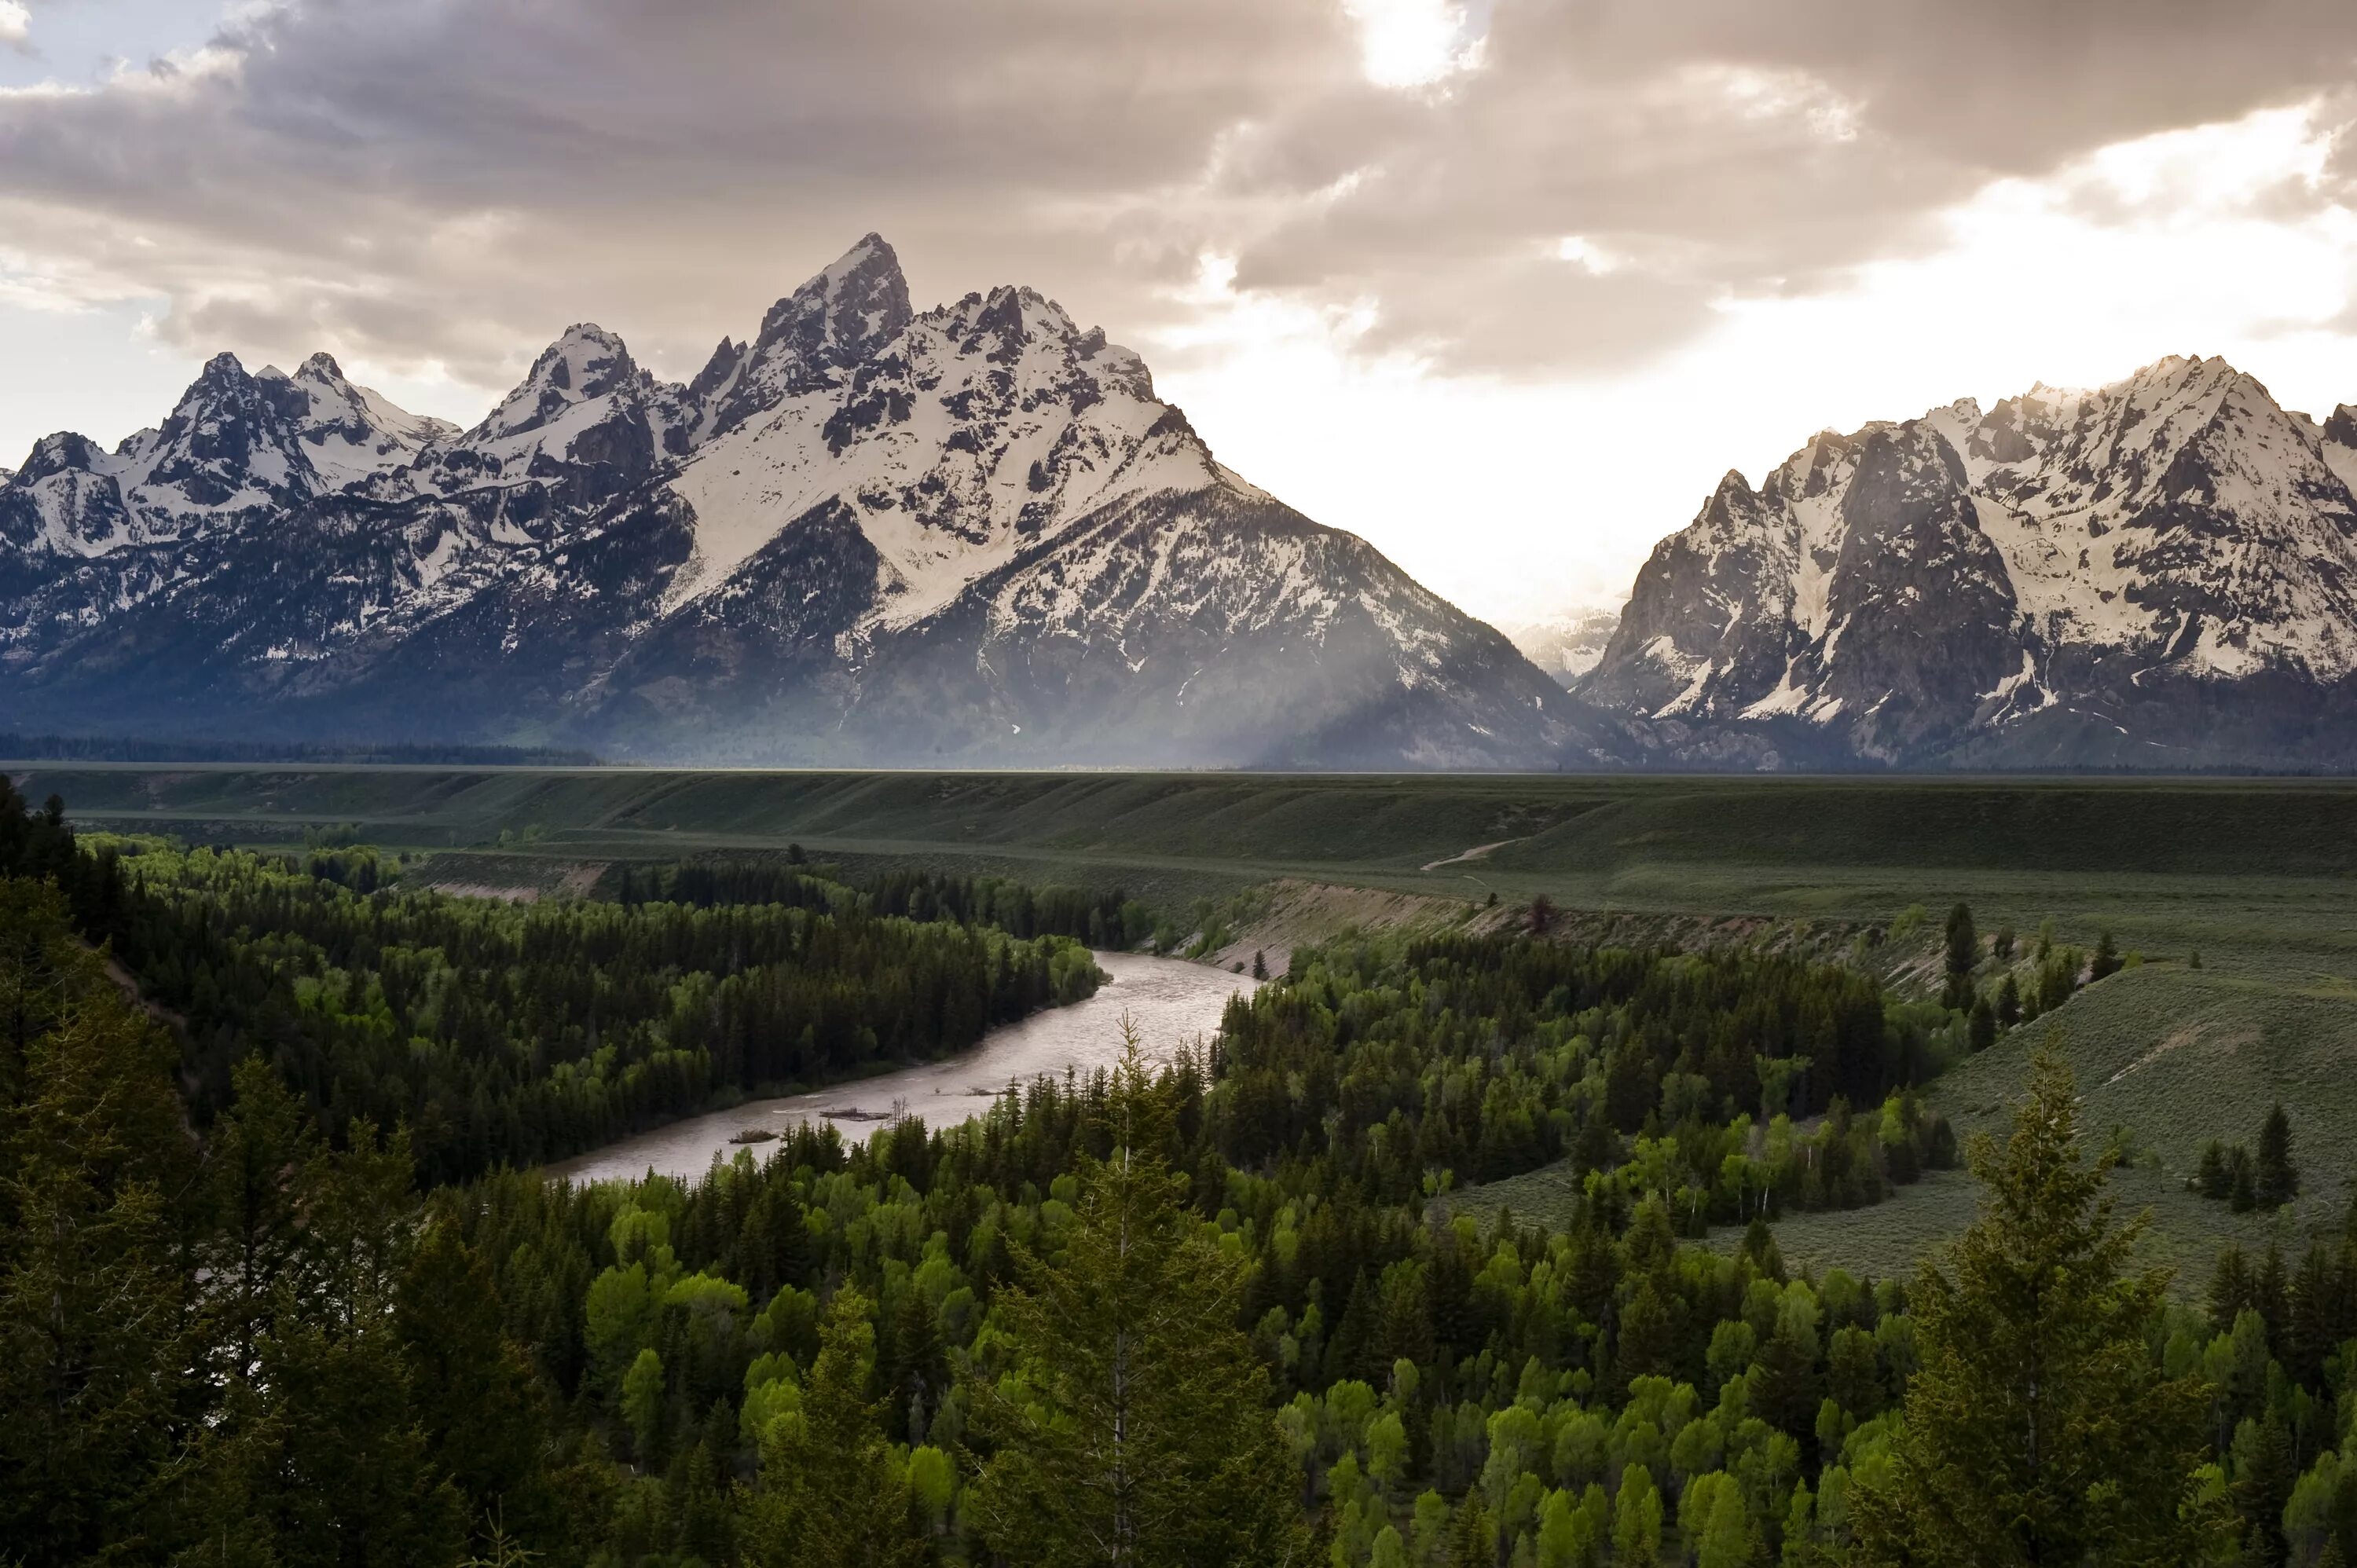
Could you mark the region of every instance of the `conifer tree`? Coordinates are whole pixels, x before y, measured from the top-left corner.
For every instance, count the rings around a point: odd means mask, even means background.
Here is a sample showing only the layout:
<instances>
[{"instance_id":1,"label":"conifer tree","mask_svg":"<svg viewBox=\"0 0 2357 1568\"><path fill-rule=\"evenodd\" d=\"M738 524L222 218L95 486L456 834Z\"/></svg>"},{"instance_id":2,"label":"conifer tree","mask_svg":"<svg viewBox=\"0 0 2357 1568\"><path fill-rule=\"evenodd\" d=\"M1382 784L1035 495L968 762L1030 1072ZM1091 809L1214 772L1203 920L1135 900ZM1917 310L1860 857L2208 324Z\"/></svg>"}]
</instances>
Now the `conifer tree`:
<instances>
[{"instance_id":1,"label":"conifer tree","mask_svg":"<svg viewBox=\"0 0 2357 1568\"><path fill-rule=\"evenodd\" d=\"M2299 1472L2289 1429L2279 1413L2271 1408L2260 1419L2243 1422L2233 1445L2233 1499L2242 1520L2246 1560L2277 1568L2285 1563L2289 1550L2283 1530L2283 1512Z\"/></svg>"},{"instance_id":2,"label":"conifer tree","mask_svg":"<svg viewBox=\"0 0 2357 1568\"><path fill-rule=\"evenodd\" d=\"M1988 1568L2036 1563L2196 1562L2216 1541L2218 1511L2194 1504L2209 1391L2194 1378L2165 1379L2154 1363L2145 1333L2165 1297L2166 1270L2130 1272L2130 1251L2146 1221L2118 1221L2105 1190L2108 1157L2083 1158L2072 1076L2059 1055L2041 1050L2007 1144L1977 1142L1972 1165L1986 1187L1981 1214L1943 1262L1927 1262L1910 1295L1921 1366L1909 1389L1905 1422L1887 1470L1855 1481L1850 1504L1861 1563Z\"/></svg>"},{"instance_id":3,"label":"conifer tree","mask_svg":"<svg viewBox=\"0 0 2357 1568\"><path fill-rule=\"evenodd\" d=\"M98 958L72 942L64 900L52 886L0 878L0 1556L27 1563L139 1559L158 1467L171 1449L175 1385L190 1356L184 1280L174 1265L172 1194L185 1186L191 1148L183 1130L161 1034L106 980Z\"/></svg>"},{"instance_id":4,"label":"conifer tree","mask_svg":"<svg viewBox=\"0 0 2357 1568\"><path fill-rule=\"evenodd\" d=\"M2257 1206L2273 1210L2291 1201L2299 1189L2298 1175L2292 1158L2292 1139L2287 1112L2279 1102L2273 1107L2265 1121L2258 1138L2253 1175L2254 1193Z\"/></svg>"},{"instance_id":5,"label":"conifer tree","mask_svg":"<svg viewBox=\"0 0 2357 1568\"><path fill-rule=\"evenodd\" d=\"M2194 1188L2203 1197L2213 1199L2223 1199L2227 1195L2231 1182L2222 1142L2213 1137L2204 1144L2192 1182Z\"/></svg>"},{"instance_id":6,"label":"conifer tree","mask_svg":"<svg viewBox=\"0 0 2357 1568\"><path fill-rule=\"evenodd\" d=\"M2113 934L2106 929L2100 932L2098 942L2090 962L2090 981L2099 981L2117 972L2123 965Z\"/></svg>"},{"instance_id":7,"label":"conifer tree","mask_svg":"<svg viewBox=\"0 0 2357 1568\"><path fill-rule=\"evenodd\" d=\"M1265 1368L1236 1325L1243 1280L1237 1264L1208 1240L1182 1202L1184 1181L1162 1162L1172 1111L1132 1032L1108 1101L1112 1151L1103 1161L1082 1157L1074 1224L1055 1263L1018 1249L1017 1283L997 1303L1010 1354L1004 1376L973 1387L976 1423L987 1455L966 1507L984 1541L1010 1560L1051 1568L1082 1564L1303 1563L1310 1548L1296 1500L1296 1467L1269 1412Z\"/></svg>"},{"instance_id":8,"label":"conifer tree","mask_svg":"<svg viewBox=\"0 0 2357 1568\"><path fill-rule=\"evenodd\" d=\"M1447 1568L1494 1568L1497 1550L1497 1531L1489 1516L1480 1487L1469 1487L1451 1522Z\"/></svg>"},{"instance_id":9,"label":"conifer tree","mask_svg":"<svg viewBox=\"0 0 2357 1568\"><path fill-rule=\"evenodd\" d=\"M1946 1005L1953 1008L1964 1008L1969 1001L1971 975L1979 960L1978 938L1968 905L1959 901L1947 917L1945 931Z\"/></svg>"},{"instance_id":10,"label":"conifer tree","mask_svg":"<svg viewBox=\"0 0 2357 1568\"><path fill-rule=\"evenodd\" d=\"M2231 1208L2236 1213L2248 1212L2258 1205L2257 1187L2254 1164L2246 1148L2237 1144L2230 1149L2227 1160L2230 1176L2228 1198Z\"/></svg>"}]
</instances>

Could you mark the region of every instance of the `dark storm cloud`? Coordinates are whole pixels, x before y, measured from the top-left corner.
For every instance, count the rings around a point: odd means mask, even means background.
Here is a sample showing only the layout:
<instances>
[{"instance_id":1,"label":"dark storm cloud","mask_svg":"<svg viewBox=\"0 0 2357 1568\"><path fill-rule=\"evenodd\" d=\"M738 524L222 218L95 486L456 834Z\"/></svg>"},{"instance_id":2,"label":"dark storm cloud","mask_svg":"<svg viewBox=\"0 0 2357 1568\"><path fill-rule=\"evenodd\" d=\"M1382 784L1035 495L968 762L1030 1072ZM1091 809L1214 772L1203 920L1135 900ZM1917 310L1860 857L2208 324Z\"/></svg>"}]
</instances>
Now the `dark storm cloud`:
<instances>
[{"instance_id":1,"label":"dark storm cloud","mask_svg":"<svg viewBox=\"0 0 2357 1568\"><path fill-rule=\"evenodd\" d=\"M2295 101L2350 81L2357 7L2304 0L2220 6L2180 0L1553 3L1498 0L1476 67L1408 91L1363 81L1354 23L1332 0L804 0L671 5L632 0L319 0L234 25L206 52L90 93L0 95L0 245L70 290L163 295L175 339L291 357L317 343L397 366L440 359L462 376L494 384L566 320L598 317L675 371L870 227L896 241L923 296L1022 279L1133 336L1184 308L1171 295L1208 252L1234 257L1239 286L1376 307L1375 343L1417 347L1454 367L1533 371L1609 368L1676 342L1728 291L1806 290L1921 240L1925 217L1998 174L2037 174L2111 140Z\"/></svg>"}]
</instances>

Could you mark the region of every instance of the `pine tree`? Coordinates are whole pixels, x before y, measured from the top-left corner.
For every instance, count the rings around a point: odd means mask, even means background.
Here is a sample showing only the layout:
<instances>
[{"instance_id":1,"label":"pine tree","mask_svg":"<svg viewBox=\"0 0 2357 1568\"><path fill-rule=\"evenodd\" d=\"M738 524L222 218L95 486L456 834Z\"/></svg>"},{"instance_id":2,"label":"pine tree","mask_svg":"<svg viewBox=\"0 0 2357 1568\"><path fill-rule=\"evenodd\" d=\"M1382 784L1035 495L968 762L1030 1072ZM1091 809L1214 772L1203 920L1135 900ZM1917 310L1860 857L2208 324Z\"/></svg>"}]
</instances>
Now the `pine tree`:
<instances>
[{"instance_id":1,"label":"pine tree","mask_svg":"<svg viewBox=\"0 0 2357 1568\"><path fill-rule=\"evenodd\" d=\"M2255 1290L2248 1256L2240 1246L2229 1244L2219 1252L2205 1302L2212 1334L2230 1333L2236 1316L2255 1305Z\"/></svg>"},{"instance_id":2,"label":"pine tree","mask_svg":"<svg viewBox=\"0 0 2357 1568\"><path fill-rule=\"evenodd\" d=\"M2236 1144L2228 1152L2229 1186L2228 1201L2231 1208L2237 1213L2248 1212L2257 1206L2256 1183L2254 1164L2247 1150L2242 1145Z\"/></svg>"},{"instance_id":3,"label":"pine tree","mask_svg":"<svg viewBox=\"0 0 2357 1568\"><path fill-rule=\"evenodd\" d=\"M260 1336L268 1326L282 1287L293 1282L302 1251L296 1176L318 1157L317 1137L304 1107L282 1084L266 1060L250 1056L231 1069L236 1101L216 1126L207 1163L214 1224L207 1272L232 1377L251 1377Z\"/></svg>"},{"instance_id":4,"label":"pine tree","mask_svg":"<svg viewBox=\"0 0 2357 1568\"><path fill-rule=\"evenodd\" d=\"M470 1517L495 1519L533 1539L550 1538L558 1531L538 1464L547 1436L545 1409L529 1359L502 1329L500 1300L489 1265L447 1217L430 1227L414 1251L395 1294L393 1323L405 1352L413 1403L435 1462L450 1476L467 1500Z\"/></svg>"},{"instance_id":5,"label":"pine tree","mask_svg":"<svg viewBox=\"0 0 2357 1568\"><path fill-rule=\"evenodd\" d=\"M1309 1550L1296 1498L1296 1467L1268 1409L1265 1369L1237 1327L1241 1269L1207 1239L1182 1200L1184 1182L1162 1163L1172 1111L1133 1033L1113 1078L1108 1107L1113 1149L1105 1160L1079 1159L1080 1197L1061 1258L1052 1264L1024 1250L1017 1254L1018 1281L996 1303L1010 1354L1006 1376L971 1388L985 1458L965 1508L985 1542L1011 1560L1054 1568L1068 1564L1299 1563Z\"/></svg>"},{"instance_id":6,"label":"pine tree","mask_svg":"<svg viewBox=\"0 0 2357 1568\"><path fill-rule=\"evenodd\" d=\"M2002 1028L2010 1029L2021 1022L2023 1015L2019 987L2014 975L2007 973L1999 989L1996 1010L1996 1021Z\"/></svg>"},{"instance_id":7,"label":"pine tree","mask_svg":"<svg viewBox=\"0 0 2357 1568\"><path fill-rule=\"evenodd\" d=\"M1971 975L1979 960L1978 938L1969 906L1959 901L1947 917L1945 930L1946 1006L1962 1009L1969 1000Z\"/></svg>"},{"instance_id":8,"label":"pine tree","mask_svg":"<svg viewBox=\"0 0 2357 1568\"><path fill-rule=\"evenodd\" d=\"M2248 1555L2270 1568L2280 1568L2289 1553L2283 1530L2283 1513L2299 1473L2289 1430L2279 1412L2269 1409L2260 1420L2244 1422L2233 1445L2233 1501L2241 1518Z\"/></svg>"},{"instance_id":9,"label":"pine tree","mask_svg":"<svg viewBox=\"0 0 2357 1568\"><path fill-rule=\"evenodd\" d=\"M1372 1359L1372 1348L1376 1330L1375 1298L1362 1272L1354 1276L1341 1317L1338 1321L1326 1348L1324 1372L1327 1385L1349 1378L1372 1382L1379 1381Z\"/></svg>"},{"instance_id":10,"label":"pine tree","mask_svg":"<svg viewBox=\"0 0 2357 1568\"><path fill-rule=\"evenodd\" d=\"M2272 1210L2290 1202L2299 1190L2298 1174L2292 1158L2291 1131L2284 1107L2279 1102L2272 1108L2262 1126L2257 1144L2254 1174L2254 1194L2257 1206Z\"/></svg>"},{"instance_id":11,"label":"pine tree","mask_svg":"<svg viewBox=\"0 0 2357 1568\"><path fill-rule=\"evenodd\" d=\"M1490 1519L1480 1487L1469 1487L1451 1521L1447 1568L1494 1568L1497 1551L1497 1531Z\"/></svg>"},{"instance_id":12,"label":"pine tree","mask_svg":"<svg viewBox=\"0 0 2357 1568\"><path fill-rule=\"evenodd\" d=\"M2090 981L2099 981L2117 972L2123 965L2113 934L2106 929L2100 932L2098 941L2090 964Z\"/></svg>"},{"instance_id":13,"label":"pine tree","mask_svg":"<svg viewBox=\"0 0 2357 1568\"><path fill-rule=\"evenodd\" d=\"M2201 1196L2212 1199L2224 1199L2232 1183L2222 1140L2212 1138L2204 1144L2192 1184Z\"/></svg>"},{"instance_id":14,"label":"pine tree","mask_svg":"<svg viewBox=\"0 0 2357 1568\"><path fill-rule=\"evenodd\" d=\"M6 1019L0 1069L0 1555L27 1563L147 1559L148 1510L171 1443L176 1385L196 1348L187 1331L188 1279L175 1265L170 1194L186 1187L190 1155L161 1034L107 981L98 957L73 942L63 899L53 887L0 878L0 1017Z\"/></svg>"},{"instance_id":15,"label":"pine tree","mask_svg":"<svg viewBox=\"0 0 2357 1568\"><path fill-rule=\"evenodd\" d=\"M1932 1565L2195 1562L2216 1539L2217 1512L2190 1507L2203 1451L2208 1391L2196 1379L2163 1379L2144 1337L2166 1294L2166 1271L2127 1272L2131 1251L2145 1221L2118 1222L2104 1189L2108 1161L2082 1159L2072 1076L2059 1056L2041 1050L2007 1144L1976 1143L1972 1165L1986 1188L1981 1214L1942 1264L1927 1262L1910 1295L1921 1366L1909 1388L1904 1423L1887 1471L1854 1482L1850 1507L1861 1563Z\"/></svg>"}]
</instances>

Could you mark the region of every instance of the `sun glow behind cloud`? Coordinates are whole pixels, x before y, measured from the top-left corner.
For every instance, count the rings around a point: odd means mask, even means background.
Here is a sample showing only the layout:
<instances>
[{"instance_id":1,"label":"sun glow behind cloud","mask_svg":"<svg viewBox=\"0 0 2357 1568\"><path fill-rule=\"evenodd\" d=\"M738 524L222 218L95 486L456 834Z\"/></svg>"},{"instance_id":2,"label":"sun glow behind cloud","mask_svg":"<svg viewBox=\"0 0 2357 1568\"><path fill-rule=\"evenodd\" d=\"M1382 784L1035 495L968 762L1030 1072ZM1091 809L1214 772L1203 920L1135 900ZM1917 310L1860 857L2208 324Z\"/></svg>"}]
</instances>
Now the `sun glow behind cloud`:
<instances>
[{"instance_id":1,"label":"sun glow behind cloud","mask_svg":"<svg viewBox=\"0 0 2357 1568\"><path fill-rule=\"evenodd\" d=\"M1396 88L1431 87L1458 71L1477 68L1483 48L1469 6L1442 0L1345 0L1345 10L1361 27L1361 68L1368 81L1379 86Z\"/></svg>"},{"instance_id":2,"label":"sun glow behind cloud","mask_svg":"<svg viewBox=\"0 0 2357 1568\"><path fill-rule=\"evenodd\" d=\"M1231 465L1312 516L1363 533L1428 584L1480 614L1509 621L1617 598L1660 536L1686 523L1728 467L1758 478L1818 429L1912 415L1963 395L1990 403L2033 384L2100 384L2169 353L2222 354L2265 381L2286 405L2321 414L2357 392L2357 212L2319 196L2333 142L2313 104L2112 145L2041 180L2000 180L1941 215L1918 252L1855 268L1838 286L1812 295L1727 298L1705 336L1646 369L1605 380L1542 384L1437 376L1413 356L1363 353L1375 306L1320 313L1234 293L1222 269L1209 267L1190 295L1201 315L1182 335L1140 347L1172 361L1159 380ZM1559 252L1575 268L1641 264L1571 236Z\"/></svg>"}]
</instances>

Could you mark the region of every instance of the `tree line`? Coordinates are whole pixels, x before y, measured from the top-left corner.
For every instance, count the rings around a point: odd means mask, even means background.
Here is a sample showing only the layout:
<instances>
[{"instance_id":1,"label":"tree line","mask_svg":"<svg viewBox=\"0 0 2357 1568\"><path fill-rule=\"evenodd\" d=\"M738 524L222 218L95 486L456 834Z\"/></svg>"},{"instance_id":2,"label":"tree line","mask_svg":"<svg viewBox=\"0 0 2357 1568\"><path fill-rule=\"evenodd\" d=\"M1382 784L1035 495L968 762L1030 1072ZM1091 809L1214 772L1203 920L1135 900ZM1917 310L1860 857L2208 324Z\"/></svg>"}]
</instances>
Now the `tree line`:
<instances>
[{"instance_id":1,"label":"tree line","mask_svg":"<svg viewBox=\"0 0 2357 1568\"><path fill-rule=\"evenodd\" d=\"M278 854L102 837L81 848L59 806L27 812L10 792L0 802L0 872L56 879L83 934L107 942L148 1001L181 1018L193 1114L206 1121L231 1100L234 1064L259 1052L304 1099L332 1139L357 1120L407 1128L414 1154L429 1183L554 1160L708 1106L717 1098L825 1082L877 1061L931 1060L974 1046L990 1026L1092 993L1100 976L1085 947L1067 935L1014 935L988 923L880 914L858 889L800 873L767 902L494 901L381 885L373 853L360 847Z\"/></svg>"}]
</instances>

